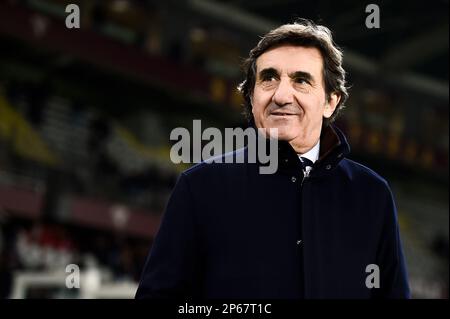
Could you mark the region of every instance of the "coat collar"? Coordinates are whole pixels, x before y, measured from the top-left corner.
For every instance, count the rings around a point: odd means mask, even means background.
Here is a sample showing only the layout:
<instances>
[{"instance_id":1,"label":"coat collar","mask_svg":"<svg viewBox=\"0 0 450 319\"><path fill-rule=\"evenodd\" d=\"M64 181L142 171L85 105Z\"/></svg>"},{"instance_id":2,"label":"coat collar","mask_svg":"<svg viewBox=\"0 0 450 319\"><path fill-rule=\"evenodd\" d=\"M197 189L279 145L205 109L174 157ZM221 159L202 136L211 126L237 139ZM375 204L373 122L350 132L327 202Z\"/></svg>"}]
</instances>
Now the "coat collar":
<instances>
[{"instance_id":1,"label":"coat collar","mask_svg":"<svg viewBox=\"0 0 450 319\"><path fill-rule=\"evenodd\" d=\"M350 146L343 132L333 124L330 124L322 130L321 137L321 148L318 160L313 167L315 172L314 171L314 175L317 176L325 174L329 171L332 171L340 162L340 161L350 153Z\"/></svg>"},{"instance_id":2,"label":"coat collar","mask_svg":"<svg viewBox=\"0 0 450 319\"><path fill-rule=\"evenodd\" d=\"M325 175L334 170L341 160L350 153L350 147L343 132L334 125L330 124L322 129L320 140L320 149L319 158L313 165L311 173L311 177L317 177ZM298 155L287 141L278 141L278 172L283 173L292 174L292 172L301 172L301 164Z\"/></svg>"}]
</instances>

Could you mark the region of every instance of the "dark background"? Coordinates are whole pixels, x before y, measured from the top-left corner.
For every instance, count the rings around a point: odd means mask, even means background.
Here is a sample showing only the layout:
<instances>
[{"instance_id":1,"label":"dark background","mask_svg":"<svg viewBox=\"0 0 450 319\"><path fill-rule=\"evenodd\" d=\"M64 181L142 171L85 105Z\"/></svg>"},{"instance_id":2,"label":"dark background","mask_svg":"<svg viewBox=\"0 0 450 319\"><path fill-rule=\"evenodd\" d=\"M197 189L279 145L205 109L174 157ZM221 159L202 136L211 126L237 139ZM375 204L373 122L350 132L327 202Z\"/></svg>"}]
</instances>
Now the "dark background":
<instances>
[{"instance_id":1,"label":"dark background","mask_svg":"<svg viewBox=\"0 0 450 319\"><path fill-rule=\"evenodd\" d=\"M351 87L347 108L337 123L348 135L352 150L350 157L372 168L389 181L396 197L403 244L408 265L411 288L415 298L448 298L448 144L448 0L410 1L377 1L380 11L380 29L367 29L364 1L229 0L130 1L1 0L0 9L0 296L4 298L132 298L143 264L159 224L161 214L179 173L189 165L175 165L170 160L170 131L176 127L192 128L192 119L202 119L202 127L247 127L242 114L242 99L235 87L243 78L239 65L261 36L272 28L300 17L324 24L332 30L336 41L344 50L344 61ZM65 289L66 264L78 264L82 272L82 289ZM67 29L65 8L68 3L77 3L81 11L81 29Z\"/></svg>"}]
</instances>

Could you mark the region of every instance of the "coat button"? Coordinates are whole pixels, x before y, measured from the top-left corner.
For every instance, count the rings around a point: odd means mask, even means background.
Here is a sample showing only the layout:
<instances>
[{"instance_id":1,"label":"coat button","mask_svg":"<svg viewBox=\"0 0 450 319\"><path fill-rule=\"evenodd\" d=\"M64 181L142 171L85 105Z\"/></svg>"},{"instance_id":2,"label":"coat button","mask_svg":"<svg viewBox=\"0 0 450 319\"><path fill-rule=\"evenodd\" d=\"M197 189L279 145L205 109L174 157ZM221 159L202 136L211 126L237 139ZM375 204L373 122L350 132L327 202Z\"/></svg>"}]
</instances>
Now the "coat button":
<instances>
[{"instance_id":1,"label":"coat button","mask_svg":"<svg viewBox=\"0 0 450 319\"><path fill-rule=\"evenodd\" d=\"M302 242L302 240L297 240L296 243L298 245L300 245Z\"/></svg>"},{"instance_id":2,"label":"coat button","mask_svg":"<svg viewBox=\"0 0 450 319\"><path fill-rule=\"evenodd\" d=\"M293 177L292 175L291 180L294 184L295 183L297 179L294 175Z\"/></svg>"},{"instance_id":3,"label":"coat button","mask_svg":"<svg viewBox=\"0 0 450 319\"><path fill-rule=\"evenodd\" d=\"M331 168L331 166L329 163L328 166L327 164L325 168L328 170L332 169Z\"/></svg>"}]
</instances>

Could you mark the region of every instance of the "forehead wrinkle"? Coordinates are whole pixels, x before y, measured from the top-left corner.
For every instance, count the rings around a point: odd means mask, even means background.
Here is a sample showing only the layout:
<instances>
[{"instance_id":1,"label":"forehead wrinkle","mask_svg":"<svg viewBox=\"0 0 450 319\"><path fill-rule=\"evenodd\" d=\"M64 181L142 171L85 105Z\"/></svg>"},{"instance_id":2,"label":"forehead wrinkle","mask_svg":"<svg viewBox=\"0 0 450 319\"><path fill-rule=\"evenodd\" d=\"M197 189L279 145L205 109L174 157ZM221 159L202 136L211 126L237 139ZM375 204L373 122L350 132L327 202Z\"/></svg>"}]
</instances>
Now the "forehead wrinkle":
<instances>
[{"instance_id":1,"label":"forehead wrinkle","mask_svg":"<svg viewBox=\"0 0 450 319\"><path fill-rule=\"evenodd\" d=\"M286 46L276 47L265 52L257 58L256 63L256 69L262 68L260 69L274 68L280 75L280 69L284 71L283 69L285 65L279 65L282 64L286 64L286 60L290 59L294 55L302 55L302 60L296 59L296 61L299 61L296 67L298 70L292 72L300 71L308 73L313 75L315 70L307 66L311 64L306 61L317 61L319 65L319 70L316 70L320 73L313 77L318 79L323 72L323 61L321 52L318 49L298 46L292 46L288 45ZM290 64L286 66L290 69ZM297 51L293 54L292 51Z\"/></svg>"}]
</instances>

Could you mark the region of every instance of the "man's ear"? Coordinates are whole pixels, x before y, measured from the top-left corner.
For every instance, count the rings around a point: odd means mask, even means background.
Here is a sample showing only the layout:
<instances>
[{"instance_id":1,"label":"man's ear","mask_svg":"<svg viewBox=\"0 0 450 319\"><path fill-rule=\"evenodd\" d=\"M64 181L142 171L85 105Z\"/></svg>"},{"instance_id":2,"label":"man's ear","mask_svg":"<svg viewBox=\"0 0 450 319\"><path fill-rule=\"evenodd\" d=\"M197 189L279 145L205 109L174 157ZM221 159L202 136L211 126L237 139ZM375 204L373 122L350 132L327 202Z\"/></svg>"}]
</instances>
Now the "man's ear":
<instances>
[{"instance_id":1,"label":"man's ear","mask_svg":"<svg viewBox=\"0 0 450 319\"><path fill-rule=\"evenodd\" d=\"M338 93L336 92L332 92L329 99L326 103L325 106L323 113L323 117L326 118L330 118L331 116L334 112L341 98L341 95Z\"/></svg>"}]
</instances>

